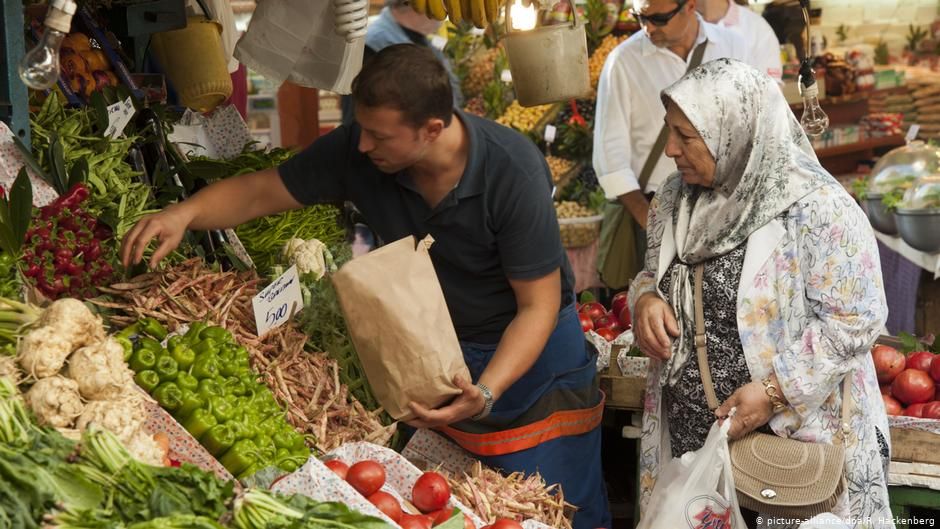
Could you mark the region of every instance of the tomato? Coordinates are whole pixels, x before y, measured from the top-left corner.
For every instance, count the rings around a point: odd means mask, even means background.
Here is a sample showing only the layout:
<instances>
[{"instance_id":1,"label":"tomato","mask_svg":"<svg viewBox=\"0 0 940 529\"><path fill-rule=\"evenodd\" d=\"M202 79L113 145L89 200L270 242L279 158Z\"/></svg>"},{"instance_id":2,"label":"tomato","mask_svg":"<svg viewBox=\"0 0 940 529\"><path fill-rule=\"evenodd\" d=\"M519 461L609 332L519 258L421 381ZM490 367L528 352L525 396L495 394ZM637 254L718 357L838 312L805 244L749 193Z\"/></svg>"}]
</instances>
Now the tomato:
<instances>
[{"instance_id":1,"label":"tomato","mask_svg":"<svg viewBox=\"0 0 940 529\"><path fill-rule=\"evenodd\" d=\"M368 500L391 519L397 523L400 519L403 513L399 501L392 495L383 491L378 491L368 497Z\"/></svg>"},{"instance_id":2,"label":"tomato","mask_svg":"<svg viewBox=\"0 0 940 529\"><path fill-rule=\"evenodd\" d=\"M403 529L432 529L432 520L426 515L414 515L406 513L403 513L398 523Z\"/></svg>"},{"instance_id":3,"label":"tomato","mask_svg":"<svg viewBox=\"0 0 940 529\"><path fill-rule=\"evenodd\" d=\"M581 325L582 331L586 333L589 331L594 329L594 325L592 320L587 314L583 313L579 313L579 321Z\"/></svg>"},{"instance_id":4,"label":"tomato","mask_svg":"<svg viewBox=\"0 0 940 529\"><path fill-rule=\"evenodd\" d=\"M611 310L614 314L618 315L622 312L623 308L627 307L628 303L628 291L623 291L614 295L611 301Z\"/></svg>"},{"instance_id":5,"label":"tomato","mask_svg":"<svg viewBox=\"0 0 940 529\"><path fill-rule=\"evenodd\" d=\"M597 302L591 302L584 304L581 308L580 313L585 314L594 321L606 314L606 310L604 309L603 305Z\"/></svg>"},{"instance_id":6,"label":"tomato","mask_svg":"<svg viewBox=\"0 0 940 529\"><path fill-rule=\"evenodd\" d=\"M492 525L492 529L523 529L521 525L517 522L513 520L505 518L498 518Z\"/></svg>"},{"instance_id":7,"label":"tomato","mask_svg":"<svg viewBox=\"0 0 940 529\"><path fill-rule=\"evenodd\" d=\"M871 352L875 367L879 383L884 384L892 382L896 376L902 372L905 368L906 358L896 349L886 345L879 344L874 346Z\"/></svg>"},{"instance_id":8,"label":"tomato","mask_svg":"<svg viewBox=\"0 0 940 529\"><path fill-rule=\"evenodd\" d=\"M433 522L432 522L435 527L440 524L445 522L452 517L453 510L451 509L444 508L439 510L432 512L427 513L428 516L432 518Z\"/></svg>"},{"instance_id":9,"label":"tomato","mask_svg":"<svg viewBox=\"0 0 940 529\"><path fill-rule=\"evenodd\" d=\"M618 317L622 327L626 330L632 328L632 323L630 311L628 306L625 306L619 313Z\"/></svg>"},{"instance_id":10,"label":"tomato","mask_svg":"<svg viewBox=\"0 0 940 529\"><path fill-rule=\"evenodd\" d=\"M606 340L611 341L615 339L617 335L614 332L607 328L602 329L597 329L595 332Z\"/></svg>"},{"instance_id":11,"label":"tomato","mask_svg":"<svg viewBox=\"0 0 940 529\"><path fill-rule=\"evenodd\" d=\"M889 384L882 384L884 385L880 385L880 393L884 396L893 396L891 392L891 385Z\"/></svg>"},{"instance_id":12,"label":"tomato","mask_svg":"<svg viewBox=\"0 0 940 529\"><path fill-rule=\"evenodd\" d=\"M929 373L932 379L936 382L940 382L940 360L937 359L940 358L940 355L935 355L932 361L930 368Z\"/></svg>"},{"instance_id":13,"label":"tomato","mask_svg":"<svg viewBox=\"0 0 940 529\"><path fill-rule=\"evenodd\" d=\"M910 354L907 358L906 367L910 369L917 369L925 372L929 372L931 367L932 361L936 355L926 351L918 351Z\"/></svg>"},{"instance_id":14,"label":"tomato","mask_svg":"<svg viewBox=\"0 0 940 529\"><path fill-rule=\"evenodd\" d=\"M892 395L903 403L908 405L928 402L933 398L935 390L935 386L934 382L926 372L914 369L906 369L899 374L892 383Z\"/></svg>"},{"instance_id":15,"label":"tomato","mask_svg":"<svg viewBox=\"0 0 940 529\"><path fill-rule=\"evenodd\" d=\"M903 410L902 404L892 397L887 395L883 395L883 399L887 415L901 415Z\"/></svg>"},{"instance_id":16,"label":"tomato","mask_svg":"<svg viewBox=\"0 0 940 529\"><path fill-rule=\"evenodd\" d=\"M918 404L913 404L907 407L904 411L905 416L913 417L922 418L925 405L923 402Z\"/></svg>"},{"instance_id":17,"label":"tomato","mask_svg":"<svg viewBox=\"0 0 940 529\"><path fill-rule=\"evenodd\" d=\"M340 460L338 459L331 459L324 462L324 465L328 467L332 471L341 478L345 480L349 469L349 466Z\"/></svg>"},{"instance_id":18,"label":"tomato","mask_svg":"<svg viewBox=\"0 0 940 529\"><path fill-rule=\"evenodd\" d=\"M381 464L371 460L364 460L353 465L348 469L346 480L349 484L361 494L367 498L379 490L385 482L386 478L386 474L384 469Z\"/></svg>"},{"instance_id":19,"label":"tomato","mask_svg":"<svg viewBox=\"0 0 940 529\"><path fill-rule=\"evenodd\" d=\"M923 417L931 419L940 419L940 401L932 401L925 405L923 409Z\"/></svg>"},{"instance_id":20,"label":"tomato","mask_svg":"<svg viewBox=\"0 0 940 529\"><path fill-rule=\"evenodd\" d=\"M436 472L430 471L421 475L415 483L412 489L412 503L422 512L426 513L442 509L446 506L451 494L450 488L447 481L443 476Z\"/></svg>"}]
</instances>

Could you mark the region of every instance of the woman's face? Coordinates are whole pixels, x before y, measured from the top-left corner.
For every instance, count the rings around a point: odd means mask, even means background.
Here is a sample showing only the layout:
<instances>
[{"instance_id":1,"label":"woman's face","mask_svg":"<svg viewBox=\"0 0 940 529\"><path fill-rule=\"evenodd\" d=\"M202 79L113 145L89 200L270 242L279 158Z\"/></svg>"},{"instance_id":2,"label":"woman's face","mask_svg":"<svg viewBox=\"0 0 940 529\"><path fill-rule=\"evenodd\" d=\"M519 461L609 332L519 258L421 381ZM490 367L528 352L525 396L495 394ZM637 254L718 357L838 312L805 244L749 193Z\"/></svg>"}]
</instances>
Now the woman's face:
<instances>
[{"instance_id":1,"label":"woman's face","mask_svg":"<svg viewBox=\"0 0 940 529\"><path fill-rule=\"evenodd\" d=\"M669 129L669 133L665 149L665 154L674 160L680 172L685 183L692 185L698 185L710 188L714 186L714 180L716 164L714 159L703 140L686 116L674 103L668 102L665 121Z\"/></svg>"}]
</instances>

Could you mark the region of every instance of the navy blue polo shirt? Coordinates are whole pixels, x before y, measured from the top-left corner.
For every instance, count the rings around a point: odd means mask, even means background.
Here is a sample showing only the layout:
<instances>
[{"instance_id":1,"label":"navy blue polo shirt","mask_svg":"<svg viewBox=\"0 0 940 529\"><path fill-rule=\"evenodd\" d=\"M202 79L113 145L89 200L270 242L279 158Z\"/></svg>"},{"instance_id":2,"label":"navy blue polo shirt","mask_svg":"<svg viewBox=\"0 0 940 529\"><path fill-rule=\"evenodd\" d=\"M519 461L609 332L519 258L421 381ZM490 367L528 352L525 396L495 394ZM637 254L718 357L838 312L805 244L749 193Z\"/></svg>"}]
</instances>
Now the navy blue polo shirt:
<instances>
[{"instance_id":1,"label":"navy blue polo shirt","mask_svg":"<svg viewBox=\"0 0 940 529\"><path fill-rule=\"evenodd\" d=\"M517 132L488 120L456 111L470 136L469 160L459 183L433 210L423 199L406 170L393 175L381 172L358 148L360 129L357 124L337 128L279 167L279 174L293 198L306 205L347 200L353 202L382 241L391 242L411 235L421 238L429 234L436 240L429 251L460 341L496 345L517 311L516 299L508 279L535 279L561 268L562 307L574 301L573 274L561 241L551 194L551 174L543 156L532 142Z\"/></svg>"}]
</instances>

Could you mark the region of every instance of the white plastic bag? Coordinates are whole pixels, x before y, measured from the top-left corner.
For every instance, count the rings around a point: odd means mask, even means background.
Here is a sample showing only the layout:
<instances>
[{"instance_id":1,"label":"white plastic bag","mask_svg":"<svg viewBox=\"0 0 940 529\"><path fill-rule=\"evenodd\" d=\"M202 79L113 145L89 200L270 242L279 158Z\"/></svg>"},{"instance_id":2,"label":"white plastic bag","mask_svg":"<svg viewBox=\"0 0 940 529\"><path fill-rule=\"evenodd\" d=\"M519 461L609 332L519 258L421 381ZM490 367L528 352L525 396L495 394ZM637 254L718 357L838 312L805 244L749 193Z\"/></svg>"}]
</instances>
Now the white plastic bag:
<instances>
[{"instance_id":1,"label":"white plastic bag","mask_svg":"<svg viewBox=\"0 0 940 529\"><path fill-rule=\"evenodd\" d=\"M694 529L705 527L712 529L747 529L740 511L734 485L727 436L731 421L727 419L723 425L713 424L703 447L695 452L690 452L669 462L662 470L651 495L649 504L636 529Z\"/></svg>"}]
</instances>

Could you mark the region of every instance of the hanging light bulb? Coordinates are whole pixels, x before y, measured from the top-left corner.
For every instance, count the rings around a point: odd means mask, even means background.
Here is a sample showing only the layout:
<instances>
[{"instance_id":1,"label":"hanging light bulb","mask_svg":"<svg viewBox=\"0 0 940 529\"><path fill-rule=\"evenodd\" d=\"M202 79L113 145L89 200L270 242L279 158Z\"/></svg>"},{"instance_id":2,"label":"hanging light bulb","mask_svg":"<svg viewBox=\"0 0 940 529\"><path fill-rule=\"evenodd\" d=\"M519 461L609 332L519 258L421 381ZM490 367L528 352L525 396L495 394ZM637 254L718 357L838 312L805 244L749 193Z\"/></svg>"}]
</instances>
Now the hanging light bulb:
<instances>
[{"instance_id":1,"label":"hanging light bulb","mask_svg":"<svg viewBox=\"0 0 940 529\"><path fill-rule=\"evenodd\" d=\"M59 62L59 52L63 39L70 30L72 17L76 11L77 6L73 0L53 0L50 4L44 22L45 27L40 42L23 57L18 66L19 75L24 84L30 88L37 90L42 90L52 88L58 79L60 71Z\"/></svg>"},{"instance_id":2,"label":"hanging light bulb","mask_svg":"<svg viewBox=\"0 0 940 529\"><path fill-rule=\"evenodd\" d=\"M515 3L511 6L510 15L509 15L513 29L524 31L530 30L535 28L537 24L537 10L535 5L523 6L521 0L515 0Z\"/></svg>"},{"instance_id":3,"label":"hanging light bulb","mask_svg":"<svg viewBox=\"0 0 940 529\"><path fill-rule=\"evenodd\" d=\"M803 112L800 121L802 127L808 136L813 137L822 135L829 126L829 118L822 109L818 99L819 89L812 68L806 60L801 68L800 75L800 86L803 103Z\"/></svg>"}]
</instances>

